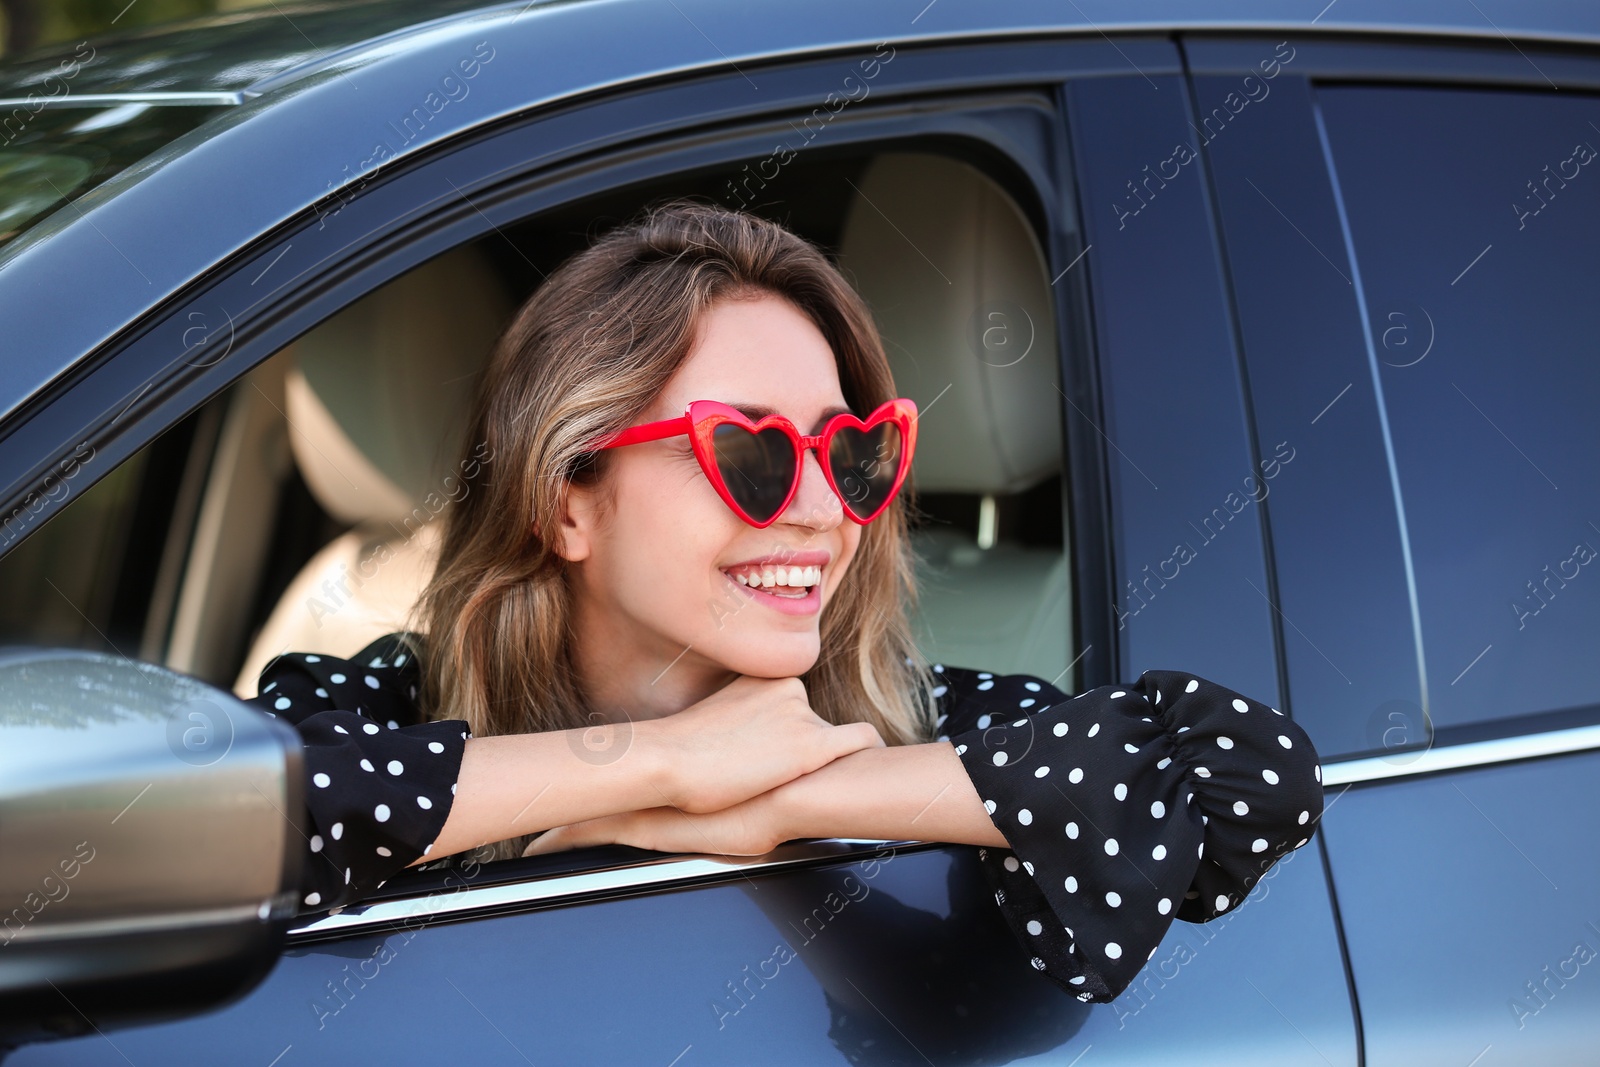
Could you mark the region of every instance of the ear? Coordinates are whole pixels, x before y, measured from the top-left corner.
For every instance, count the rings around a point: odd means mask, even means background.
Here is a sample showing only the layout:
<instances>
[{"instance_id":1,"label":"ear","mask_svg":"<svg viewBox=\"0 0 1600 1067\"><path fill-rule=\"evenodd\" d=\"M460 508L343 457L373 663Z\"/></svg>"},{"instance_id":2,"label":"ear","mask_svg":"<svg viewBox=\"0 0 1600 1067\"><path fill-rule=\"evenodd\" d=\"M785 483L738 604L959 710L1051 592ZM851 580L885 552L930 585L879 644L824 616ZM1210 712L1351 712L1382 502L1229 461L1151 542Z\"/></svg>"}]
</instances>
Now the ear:
<instances>
[{"instance_id":1,"label":"ear","mask_svg":"<svg viewBox=\"0 0 1600 1067\"><path fill-rule=\"evenodd\" d=\"M552 537L554 550L569 562L577 562L587 558L592 554L598 522L598 496L594 488L569 482L565 503ZM534 529L538 534L538 522L534 521Z\"/></svg>"}]
</instances>

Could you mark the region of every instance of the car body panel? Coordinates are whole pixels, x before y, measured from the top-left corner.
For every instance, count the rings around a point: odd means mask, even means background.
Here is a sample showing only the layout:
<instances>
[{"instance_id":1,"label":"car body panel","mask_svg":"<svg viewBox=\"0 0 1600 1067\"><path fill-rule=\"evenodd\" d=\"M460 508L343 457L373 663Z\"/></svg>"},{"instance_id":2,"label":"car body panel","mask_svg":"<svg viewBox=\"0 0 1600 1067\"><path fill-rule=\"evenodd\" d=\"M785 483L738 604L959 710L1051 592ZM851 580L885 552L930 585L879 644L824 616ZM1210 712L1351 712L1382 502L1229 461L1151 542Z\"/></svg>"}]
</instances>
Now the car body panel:
<instances>
[{"instance_id":1,"label":"car body panel","mask_svg":"<svg viewBox=\"0 0 1600 1067\"><path fill-rule=\"evenodd\" d=\"M1466 770L1332 793L1321 831L1332 862L1354 978L1360 997L1368 1067L1425 1067L1481 1061L1575 1065L1594 1063L1595 1023L1600 1017L1600 984L1592 973L1600 950L1600 915L1593 886L1600 883L1600 816L1600 755L1593 751Z\"/></svg>"},{"instance_id":2,"label":"car body panel","mask_svg":"<svg viewBox=\"0 0 1600 1067\"><path fill-rule=\"evenodd\" d=\"M1249 375L1256 398L1254 416L1262 439L1298 441L1296 460L1272 484L1266 508L1273 521L1281 609L1301 630L1290 629L1284 650L1288 676L1294 680L1293 709L1325 758L1377 750L1391 721L1371 714L1388 701L1407 701L1420 708L1421 691L1395 501L1391 492L1374 387L1342 249L1337 213L1312 121L1310 81L1291 67L1267 97L1210 144L1220 212L1229 233L1229 257ZM1204 114L1241 83L1238 73L1197 76L1198 101Z\"/></svg>"},{"instance_id":3,"label":"car body panel","mask_svg":"<svg viewBox=\"0 0 1600 1067\"><path fill-rule=\"evenodd\" d=\"M1260 509L1243 495L1259 473L1242 402L1239 373L1205 187L1196 165L1143 202L1130 189L1190 135L1182 77L1156 75L1088 80L1069 87L1069 123L1081 172L1080 195L1095 306L1106 435L1114 446L1110 460L1117 583L1115 611L1122 655L1117 677L1131 677L1167 662L1203 663L1221 685L1279 700Z\"/></svg>"},{"instance_id":4,"label":"car body panel","mask_svg":"<svg viewBox=\"0 0 1600 1067\"><path fill-rule=\"evenodd\" d=\"M227 1008L195 1018L22 1049L8 1064L81 1064L203 1061L226 1048L229 1059L311 1063L402 1062L446 1052L474 1063L769 1063L1010 1063L1026 1057L1065 1063L1092 1047L1097 1062L1143 1064L1182 1045L1187 1063L1224 1065L1248 1056L1278 1064L1356 1064L1355 1042L1323 875L1315 849L1296 852L1276 866L1238 909L1206 925L1175 923L1133 990L1115 1004L1088 1005L1036 974L996 911L972 848L920 847L780 875L733 879L718 885L462 922L414 926L292 947L260 988Z\"/></svg>"}]
</instances>

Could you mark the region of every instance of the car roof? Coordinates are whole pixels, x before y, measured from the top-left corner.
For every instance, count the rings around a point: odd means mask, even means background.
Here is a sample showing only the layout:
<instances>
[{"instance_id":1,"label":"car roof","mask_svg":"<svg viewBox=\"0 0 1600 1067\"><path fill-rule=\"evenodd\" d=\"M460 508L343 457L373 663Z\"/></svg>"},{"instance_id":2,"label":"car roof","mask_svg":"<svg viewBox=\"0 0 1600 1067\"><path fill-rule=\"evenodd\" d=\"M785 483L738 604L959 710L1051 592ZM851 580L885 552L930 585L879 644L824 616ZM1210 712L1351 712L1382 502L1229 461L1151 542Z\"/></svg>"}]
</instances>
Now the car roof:
<instances>
[{"instance_id":1,"label":"car roof","mask_svg":"<svg viewBox=\"0 0 1600 1067\"><path fill-rule=\"evenodd\" d=\"M103 39L71 84L73 95L201 93L220 113L41 221L0 249L0 330L10 343L0 374L0 418L6 417L65 371L206 270L365 173L356 169L376 135L414 108L438 79L484 43L500 64L476 79L469 94L444 109L394 156L410 155L461 133L536 107L636 81L699 71L736 69L784 57L958 40L1193 31L1454 36L1515 48L1510 39L1600 45L1600 8L1581 0L1420 0L1402 8L1391 0L1304 0L1286 15L1285 0L1233 0L1197 14L1188 0L998 0L979 5L930 0L918 11L848 0L758 5L709 0L539 0L476 6L456 0L390 0L386 3L282 5ZM0 70L0 88L12 95L38 83L72 48L33 53Z\"/></svg>"},{"instance_id":2,"label":"car roof","mask_svg":"<svg viewBox=\"0 0 1600 1067\"><path fill-rule=\"evenodd\" d=\"M358 0L351 2L282 4L173 22L131 32L88 38L98 60L74 81L74 94L211 94L234 102L275 89L366 51L393 47L452 22L552 5L562 0L485 4L480 0ZM1309 0L1286 12L1283 3L1213 2L1200 14L1191 3L1103 0L1070 5L995 5L987 11L995 25L1017 32L1143 32L1176 30L1351 31L1600 43L1600 21L1591 3L1526 0L1478 5L1453 2L1411 3ZM23 97L77 47L60 43L0 62L0 99ZM900 37L937 38L943 28L933 2L921 13ZM689 3L683 13L705 14L706 24L718 29L742 13L728 5ZM578 0L588 21L608 25L616 14L604 0ZM841 47L857 41L847 22L836 22Z\"/></svg>"}]
</instances>

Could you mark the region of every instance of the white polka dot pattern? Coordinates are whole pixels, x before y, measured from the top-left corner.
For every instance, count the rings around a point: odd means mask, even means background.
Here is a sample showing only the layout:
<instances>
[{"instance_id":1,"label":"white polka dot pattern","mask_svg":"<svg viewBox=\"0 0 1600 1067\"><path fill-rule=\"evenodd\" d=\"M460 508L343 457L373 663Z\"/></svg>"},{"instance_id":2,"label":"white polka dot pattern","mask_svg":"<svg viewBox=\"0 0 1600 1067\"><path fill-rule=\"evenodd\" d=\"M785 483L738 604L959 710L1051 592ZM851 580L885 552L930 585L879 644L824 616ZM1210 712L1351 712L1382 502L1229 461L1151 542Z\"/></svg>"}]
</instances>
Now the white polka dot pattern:
<instances>
[{"instance_id":1,"label":"white polka dot pattern","mask_svg":"<svg viewBox=\"0 0 1600 1067\"><path fill-rule=\"evenodd\" d=\"M270 662L260 676L260 696L247 702L293 725L301 734L307 778L307 835L300 897L307 910L340 907L362 898L428 851L448 817L468 733L462 720L422 722L412 696L421 682L418 656L408 647L421 642L415 635L391 634L379 639L350 659L290 652Z\"/></svg>"},{"instance_id":2,"label":"white polka dot pattern","mask_svg":"<svg viewBox=\"0 0 1600 1067\"><path fill-rule=\"evenodd\" d=\"M1200 924L1237 909L1272 864L1310 839L1324 806L1318 755L1302 729L1269 706L1188 672L1147 670L1133 686L1104 686L1074 698L1030 675L999 675L940 664L935 670L944 730L1010 849L980 849L981 864L1006 920L1036 968L1084 1002L1110 1002L1130 984L1153 954L1174 919Z\"/></svg>"}]
</instances>

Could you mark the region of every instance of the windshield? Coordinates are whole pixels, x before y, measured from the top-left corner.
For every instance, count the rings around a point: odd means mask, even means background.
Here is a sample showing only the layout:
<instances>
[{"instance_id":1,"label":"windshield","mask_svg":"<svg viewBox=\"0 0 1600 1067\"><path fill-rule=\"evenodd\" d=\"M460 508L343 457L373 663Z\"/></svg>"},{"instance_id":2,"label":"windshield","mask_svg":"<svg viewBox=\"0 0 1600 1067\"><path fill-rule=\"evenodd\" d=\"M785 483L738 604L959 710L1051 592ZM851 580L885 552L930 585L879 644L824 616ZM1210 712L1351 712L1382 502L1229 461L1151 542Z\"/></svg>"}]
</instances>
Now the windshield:
<instances>
[{"instance_id":1,"label":"windshield","mask_svg":"<svg viewBox=\"0 0 1600 1067\"><path fill-rule=\"evenodd\" d=\"M67 201L78 197L226 108L222 107L162 106L141 103L99 107L30 107L25 103L0 110L0 246Z\"/></svg>"},{"instance_id":2,"label":"windshield","mask_svg":"<svg viewBox=\"0 0 1600 1067\"><path fill-rule=\"evenodd\" d=\"M27 31L13 19L0 20L0 249L70 199L75 200L256 91L255 87L291 71L313 69L317 60L382 35L473 10L482 0L186 0L183 4L74 2L50 5L48 15ZM165 97L154 101L126 99L142 95ZM181 7L186 17L169 22ZM105 101L113 93L125 99Z\"/></svg>"}]
</instances>

